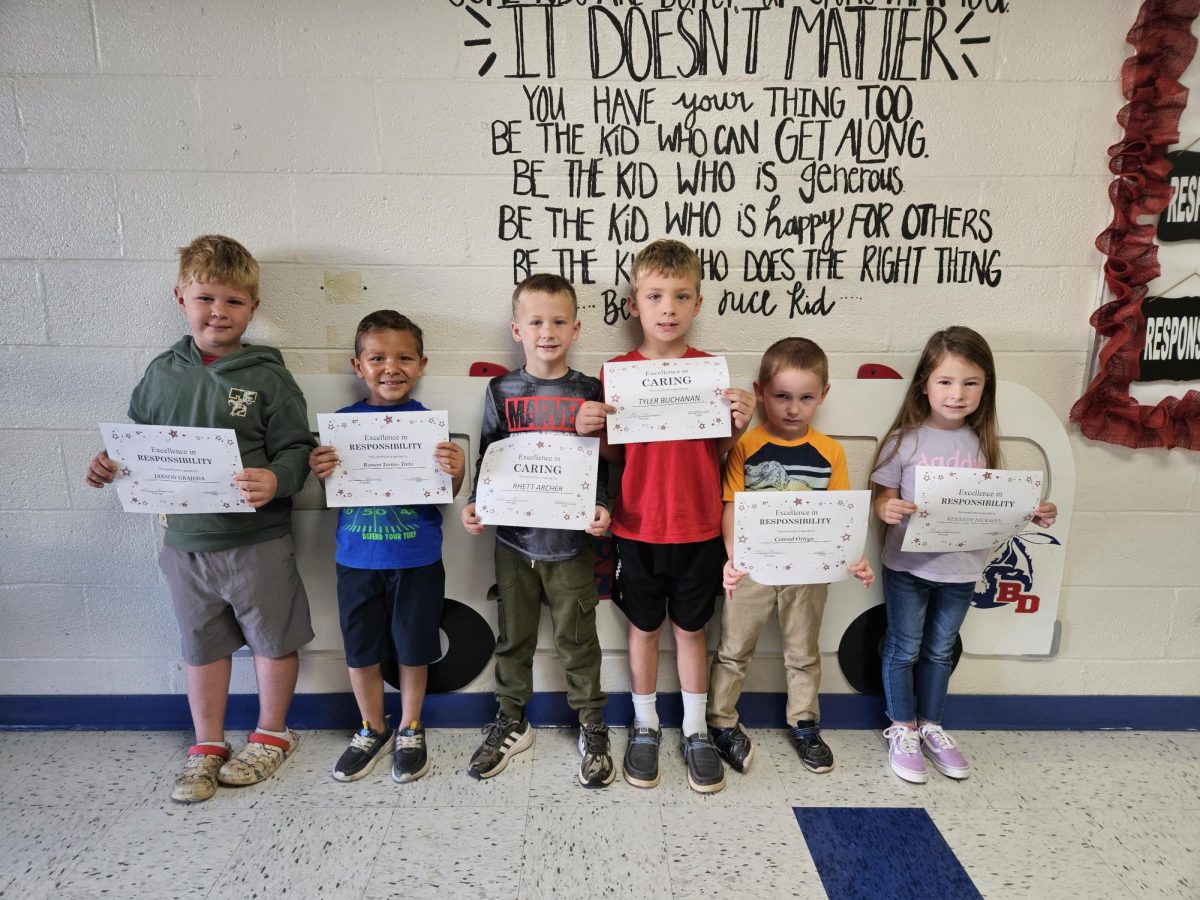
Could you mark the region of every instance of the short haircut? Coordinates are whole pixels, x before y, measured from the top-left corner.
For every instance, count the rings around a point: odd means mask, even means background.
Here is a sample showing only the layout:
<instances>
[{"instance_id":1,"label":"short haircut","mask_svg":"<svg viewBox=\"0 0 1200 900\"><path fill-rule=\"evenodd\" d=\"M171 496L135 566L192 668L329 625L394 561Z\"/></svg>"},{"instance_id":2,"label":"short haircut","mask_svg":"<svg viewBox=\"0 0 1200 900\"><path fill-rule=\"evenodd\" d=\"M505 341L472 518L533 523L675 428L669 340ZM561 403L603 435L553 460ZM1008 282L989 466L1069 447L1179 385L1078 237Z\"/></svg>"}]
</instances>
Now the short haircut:
<instances>
[{"instance_id":1,"label":"short haircut","mask_svg":"<svg viewBox=\"0 0 1200 900\"><path fill-rule=\"evenodd\" d=\"M361 353L361 345L363 337L370 332L384 330L406 331L413 335L420 356L424 357L423 344L423 334L421 328L406 316L393 310L384 309L373 312L364 317L358 325L354 343L354 351L357 358Z\"/></svg>"},{"instance_id":2,"label":"short haircut","mask_svg":"<svg viewBox=\"0 0 1200 900\"><path fill-rule=\"evenodd\" d=\"M528 292L538 292L552 294L562 293L568 295L571 301L572 315L577 317L578 307L576 293L570 281L560 275L549 273L536 273L526 277L515 288L512 297L512 317L516 320L518 304L523 293Z\"/></svg>"},{"instance_id":3,"label":"short haircut","mask_svg":"<svg viewBox=\"0 0 1200 900\"><path fill-rule=\"evenodd\" d=\"M827 355L814 341L800 337L788 337L775 342L765 352L762 358L757 382L764 387L777 373L786 370L802 370L816 373L823 384L827 384L829 368Z\"/></svg>"},{"instance_id":4,"label":"short haircut","mask_svg":"<svg viewBox=\"0 0 1200 900\"><path fill-rule=\"evenodd\" d=\"M694 279L698 289L701 281L701 264L698 256L692 248L679 241L663 239L654 242L642 248L634 259L630 275L631 289L636 290L639 282L644 276L659 272L674 276Z\"/></svg>"},{"instance_id":5,"label":"short haircut","mask_svg":"<svg viewBox=\"0 0 1200 900\"><path fill-rule=\"evenodd\" d=\"M180 258L177 286L181 288L191 282L220 284L247 291L253 301L259 300L259 265L247 249L237 241L224 235L210 234L197 237L188 246L176 248Z\"/></svg>"}]
</instances>

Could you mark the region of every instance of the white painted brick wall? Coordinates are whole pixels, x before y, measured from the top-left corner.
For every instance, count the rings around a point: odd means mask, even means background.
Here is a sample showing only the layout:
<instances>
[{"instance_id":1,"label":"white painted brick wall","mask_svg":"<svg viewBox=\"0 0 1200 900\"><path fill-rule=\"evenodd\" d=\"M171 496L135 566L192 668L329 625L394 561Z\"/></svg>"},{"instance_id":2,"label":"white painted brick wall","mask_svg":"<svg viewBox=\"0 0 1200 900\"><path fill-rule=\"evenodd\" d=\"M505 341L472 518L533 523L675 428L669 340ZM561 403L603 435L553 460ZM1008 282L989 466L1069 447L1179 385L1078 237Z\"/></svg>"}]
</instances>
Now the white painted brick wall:
<instances>
[{"instance_id":1,"label":"white painted brick wall","mask_svg":"<svg viewBox=\"0 0 1200 900\"><path fill-rule=\"evenodd\" d=\"M87 461L99 446L96 422L123 418L130 389L150 359L184 330L171 294L175 248L202 231L228 232L246 243L263 263L262 305L248 335L281 348L295 372L345 372L354 328L362 314L385 305L412 313L425 329L431 374L460 374L474 359L520 364L507 329L511 245L497 239L497 208L501 203L559 204L566 163L535 150L537 132L525 121L519 143L527 157L547 157L542 185L559 194L552 200L513 197L511 160L488 153L492 119L525 119L521 81L502 77L511 64L512 12L475 4L492 28L445 2L206 1L203 16L130 0L6 0L0 10L0 450L13 473L0 495L0 685L9 693L182 691L178 641L156 558L158 540L151 518L124 515L114 495L81 484ZM826 319L717 315L723 290L755 289L737 277L709 285L693 343L727 353L735 376L753 375L762 347L784 333L810 333L830 352L832 375L849 378L867 360L909 372L927 333L953 320L976 326L993 342L1000 375L1036 390L1064 420L1082 385L1100 270L1093 237L1108 223L1106 148L1117 139L1118 75L1137 0L1013 0L1010 13L987 26L994 41L972 49L982 77L911 82L916 114L925 124L928 155L901 163L907 189L894 203L935 201L990 208L1004 272L998 288L936 284L928 257L918 285L836 283L836 313ZM1125 450L1072 434L1079 479L1061 612L1063 643L1051 661L967 658L952 685L959 692L1183 694L1200 690L1200 563L1193 538L1200 523L1200 472L1194 452ZM589 372L639 338L634 324L604 325L601 291L611 283L613 248L604 238L615 160L606 159L606 197L593 203L601 271L580 291L583 328L573 364ZM766 14L758 74L669 81L607 80L612 89L653 87L656 119L674 122L680 91L745 90L764 107L763 85L779 84L787 13ZM587 36L578 17L558 27L560 78L571 120L590 121L592 84L585 76ZM726 227L703 246L727 250L735 272L745 249L787 244L787 240L742 239L731 228L737 206L754 201L755 158L732 156L739 187L721 201ZM324 652L304 660L301 691L347 690L343 662ZM644 205L656 237L675 164L644 135L638 159L656 164L662 190ZM750 689L782 690L782 667L774 657L751 669ZM327 273L355 273L366 291L345 297L323 290ZM628 686L620 653L605 656L605 685L614 691ZM238 656L233 689L254 690L252 661ZM537 665L548 689L562 689L562 674L548 657ZM850 691L831 657L824 668L827 691ZM530 228L550 264L548 222L539 214ZM852 481L863 486L869 447L855 448ZM796 79L816 77L815 54L798 59ZM475 74L490 49L502 59L487 78ZM814 210L872 197L825 195ZM739 120L730 112L700 113L705 125ZM848 106L859 103L853 82L827 80L845 92ZM794 191L800 179L781 167L781 184ZM763 116L762 141L768 147L775 122ZM491 47L464 47L464 40L492 37ZM865 238L843 241L853 260ZM582 155L598 156L593 128ZM530 68L545 65L531 43ZM487 673L472 687L490 689Z\"/></svg>"}]
</instances>

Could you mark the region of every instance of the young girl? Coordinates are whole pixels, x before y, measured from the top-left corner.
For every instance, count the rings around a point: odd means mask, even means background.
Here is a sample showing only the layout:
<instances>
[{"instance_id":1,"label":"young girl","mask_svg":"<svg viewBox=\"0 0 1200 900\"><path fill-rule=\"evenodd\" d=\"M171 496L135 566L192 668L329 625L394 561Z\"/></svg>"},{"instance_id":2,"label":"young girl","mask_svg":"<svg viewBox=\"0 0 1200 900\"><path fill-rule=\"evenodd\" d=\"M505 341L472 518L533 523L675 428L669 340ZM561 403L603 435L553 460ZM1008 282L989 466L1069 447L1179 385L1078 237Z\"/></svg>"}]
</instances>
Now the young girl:
<instances>
[{"instance_id":1,"label":"young girl","mask_svg":"<svg viewBox=\"0 0 1200 900\"><path fill-rule=\"evenodd\" d=\"M926 344L899 413L879 450L871 478L876 492L873 504L876 515L887 525L882 572L888 627L883 653L883 677L888 715L893 725L883 732L889 743L889 764L900 779L919 784L929 779L925 757L940 773L961 780L969 775L969 762L940 725L952 667L952 650L970 605L975 583L990 558L991 549L918 554L901 550L908 517L918 510L913 502L915 469L920 465L951 465L957 467L1002 468L997 422L995 369L991 350L981 335L966 327L954 326L934 334ZM1034 523L1044 528L1054 523L1056 505L1043 501L1035 510Z\"/></svg>"}]
</instances>

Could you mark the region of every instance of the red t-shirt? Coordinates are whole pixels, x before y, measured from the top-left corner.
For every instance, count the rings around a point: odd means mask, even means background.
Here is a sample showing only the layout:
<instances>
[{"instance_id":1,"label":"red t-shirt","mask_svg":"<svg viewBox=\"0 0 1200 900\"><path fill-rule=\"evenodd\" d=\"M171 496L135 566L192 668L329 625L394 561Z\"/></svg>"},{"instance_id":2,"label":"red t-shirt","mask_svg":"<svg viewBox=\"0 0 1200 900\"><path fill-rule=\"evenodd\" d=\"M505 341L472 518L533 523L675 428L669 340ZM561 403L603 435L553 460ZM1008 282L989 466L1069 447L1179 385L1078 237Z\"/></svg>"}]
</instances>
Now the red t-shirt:
<instances>
[{"instance_id":1,"label":"red t-shirt","mask_svg":"<svg viewBox=\"0 0 1200 900\"><path fill-rule=\"evenodd\" d=\"M625 444L625 460L620 492L612 512L611 532L619 537L657 544L677 544L704 541L720 536L722 513L720 462L716 438ZM648 359L636 350L614 358L610 362L643 361ZM706 357L711 355L688 346L682 358Z\"/></svg>"}]
</instances>

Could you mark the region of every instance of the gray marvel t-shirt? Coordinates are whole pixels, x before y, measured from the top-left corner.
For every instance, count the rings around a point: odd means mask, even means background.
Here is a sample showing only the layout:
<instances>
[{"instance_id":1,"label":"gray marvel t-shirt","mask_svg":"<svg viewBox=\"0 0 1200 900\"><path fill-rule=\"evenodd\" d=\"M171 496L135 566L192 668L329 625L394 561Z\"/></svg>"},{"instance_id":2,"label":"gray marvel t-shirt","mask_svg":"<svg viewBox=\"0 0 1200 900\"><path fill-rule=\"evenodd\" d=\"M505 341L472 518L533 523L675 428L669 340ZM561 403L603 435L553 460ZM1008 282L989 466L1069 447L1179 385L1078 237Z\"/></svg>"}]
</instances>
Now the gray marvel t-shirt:
<instances>
[{"instance_id":1,"label":"gray marvel t-shirt","mask_svg":"<svg viewBox=\"0 0 1200 900\"><path fill-rule=\"evenodd\" d=\"M965 468L986 468L987 464L974 431L968 425L952 430L921 426L901 436L898 451L888 459L896 440L895 435L888 435L883 444L879 459L888 460L873 471L871 480L882 487L899 488L901 499L913 501L915 469L920 465ZM906 552L901 549L910 517L905 517L899 525L888 527L884 547L884 565L895 571L904 571L931 581L951 583L975 582L979 578L991 555L991 549L926 553Z\"/></svg>"}]
</instances>

